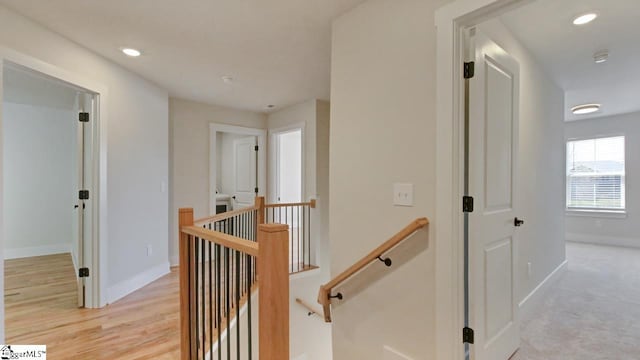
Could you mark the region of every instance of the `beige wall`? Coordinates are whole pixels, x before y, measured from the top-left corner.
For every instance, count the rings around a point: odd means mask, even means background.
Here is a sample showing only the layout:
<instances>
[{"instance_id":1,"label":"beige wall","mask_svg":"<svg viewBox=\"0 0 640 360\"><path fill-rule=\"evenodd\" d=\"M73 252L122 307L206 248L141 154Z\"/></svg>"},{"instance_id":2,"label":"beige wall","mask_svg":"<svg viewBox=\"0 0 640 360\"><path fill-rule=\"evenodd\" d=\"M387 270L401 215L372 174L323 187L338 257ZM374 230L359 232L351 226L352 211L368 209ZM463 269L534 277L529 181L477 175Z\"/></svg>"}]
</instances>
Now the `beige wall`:
<instances>
[{"instance_id":1,"label":"beige wall","mask_svg":"<svg viewBox=\"0 0 640 360\"><path fill-rule=\"evenodd\" d=\"M433 219L435 212L436 157L435 120L436 74L434 10L447 1L393 0L370 0L338 19L333 26L330 150L330 232L331 274L335 275L366 254L415 218L425 216ZM414 359L433 359L435 352L434 306L435 272L434 245L425 232L421 232L392 254L394 263L390 270L380 263L374 263L342 288L345 300L334 306L333 345L334 359L382 359L385 344ZM414 183L414 207L393 207L392 202L392 185L396 182Z\"/></svg>"},{"instance_id":2,"label":"beige wall","mask_svg":"<svg viewBox=\"0 0 640 360\"><path fill-rule=\"evenodd\" d=\"M519 301L523 301L550 274L565 261L564 180L565 165L564 154L564 92L556 85L528 51L513 37L508 29L497 19L479 25L479 29L518 60L520 67L520 79L521 83L520 96L519 149L518 177L520 210L518 216L525 220L525 225L517 231L518 250L517 289L519 296ZM528 263L531 263L531 275L528 274ZM546 176L531 176L534 174L546 174ZM522 304L526 306L536 304Z\"/></svg>"},{"instance_id":3,"label":"beige wall","mask_svg":"<svg viewBox=\"0 0 640 360\"><path fill-rule=\"evenodd\" d=\"M170 138L170 190L170 230L169 252L172 265L177 263L178 248L177 237L177 212L179 207L193 207L195 218L203 217L213 213L209 208L209 124L214 123L262 129L266 129L266 115L252 112L199 103L180 99L170 98L169 103Z\"/></svg>"}]
</instances>

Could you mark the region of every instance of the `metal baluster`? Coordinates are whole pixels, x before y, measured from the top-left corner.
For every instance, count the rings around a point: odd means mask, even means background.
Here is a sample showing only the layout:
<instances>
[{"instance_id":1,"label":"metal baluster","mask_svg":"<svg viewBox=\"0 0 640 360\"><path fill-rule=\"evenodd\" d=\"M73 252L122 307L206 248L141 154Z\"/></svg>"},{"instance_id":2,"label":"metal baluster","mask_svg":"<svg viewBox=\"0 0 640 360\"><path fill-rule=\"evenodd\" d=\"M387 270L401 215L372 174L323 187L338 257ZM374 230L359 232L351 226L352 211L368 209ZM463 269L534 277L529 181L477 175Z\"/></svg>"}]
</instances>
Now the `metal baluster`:
<instances>
[{"instance_id":1,"label":"metal baluster","mask_svg":"<svg viewBox=\"0 0 640 360\"><path fill-rule=\"evenodd\" d=\"M240 253L237 249L235 252L236 262L236 267L235 271L236 275L236 280L235 285L236 289L235 293L236 297L236 305L235 303L236 311L236 332L237 340L236 338L237 350L237 359L239 360L241 351L240 346L240 327L241 329L240 313L240 268L239 264L241 259Z\"/></svg>"},{"instance_id":2,"label":"metal baluster","mask_svg":"<svg viewBox=\"0 0 640 360\"><path fill-rule=\"evenodd\" d=\"M202 332L201 330L202 341L201 345L202 349L202 360L205 360L206 352L206 317L205 319L206 312L205 291L206 293L205 270L205 255L206 257L205 248L205 239L201 239L200 243L201 255L201 281L202 285L201 298L202 305L201 303L201 322Z\"/></svg>"},{"instance_id":3,"label":"metal baluster","mask_svg":"<svg viewBox=\"0 0 640 360\"><path fill-rule=\"evenodd\" d=\"M210 347L209 354L210 352L210 357L213 356L213 337L214 333L213 302L213 283L212 264L213 260L212 253L212 243L208 242L209 276L209 303L208 301L209 307L209 339ZM211 226L211 224L208 225Z\"/></svg>"},{"instance_id":4,"label":"metal baluster","mask_svg":"<svg viewBox=\"0 0 640 360\"><path fill-rule=\"evenodd\" d=\"M198 357L199 350L199 327L197 323L199 316L199 307L197 303L199 292L199 285L198 266L199 243L200 243L198 236L193 240L195 241L194 252L194 265L195 286L194 290L196 302L196 308L191 310L195 312L195 337L192 341L196 341L196 352L195 356Z\"/></svg>"},{"instance_id":5,"label":"metal baluster","mask_svg":"<svg viewBox=\"0 0 640 360\"><path fill-rule=\"evenodd\" d=\"M222 337L221 324L221 271L221 248L219 244L215 244L216 260L216 310L217 316L216 320L217 328L218 356L218 360L222 360L221 335Z\"/></svg>"},{"instance_id":6,"label":"metal baluster","mask_svg":"<svg viewBox=\"0 0 640 360\"><path fill-rule=\"evenodd\" d=\"M289 251L291 254L291 272L293 272L293 264L295 263L293 257L293 252L294 254L293 247L293 231L289 231L289 236L291 239L291 243L289 246ZM289 207L288 205L285 209L285 217L288 219L285 219L286 221L287 226L289 226L289 221L287 214ZM291 217L293 217L293 206L291 209Z\"/></svg>"},{"instance_id":7,"label":"metal baluster","mask_svg":"<svg viewBox=\"0 0 640 360\"><path fill-rule=\"evenodd\" d=\"M304 270L304 243L302 247L301 248L300 227L301 227L300 220L300 206L296 206L297 219L297 223L296 221L297 229L297 237L298 247L297 251L298 263L298 268L300 271L300 262L301 264L300 257L301 252L302 254L302 267Z\"/></svg>"},{"instance_id":8,"label":"metal baluster","mask_svg":"<svg viewBox=\"0 0 640 360\"><path fill-rule=\"evenodd\" d=\"M229 248L225 247L225 295L226 299L225 304L226 326L227 335L226 340L227 338L227 360L231 360L231 355L230 350L231 352L230 331L230 283L229 281L230 277Z\"/></svg>"},{"instance_id":9,"label":"metal baluster","mask_svg":"<svg viewBox=\"0 0 640 360\"><path fill-rule=\"evenodd\" d=\"M311 209L309 205L307 208L308 217L307 215L308 220L307 235L308 235L307 238L308 245L307 249L308 253L308 264L311 265L311 243L310 245L311 237L310 233L311 231L311 215L310 213Z\"/></svg>"},{"instance_id":10,"label":"metal baluster","mask_svg":"<svg viewBox=\"0 0 640 360\"><path fill-rule=\"evenodd\" d=\"M248 360L252 360L252 336L251 313L251 298L252 270L251 266L252 258L248 253L246 256L246 261L248 265L248 269L246 275L249 286L247 297L247 310L248 332Z\"/></svg>"},{"instance_id":11,"label":"metal baluster","mask_svg":"<svg viewBox=\"0 0 640 360\"><path fill-rule=\"evenodd\" d=\"M303 266L305 263L305 256L307 252L306 241L305 243L306 238L305 233L306 235L306 207L303 207L302 218L302 223L303 243Z\"/></svg>"}]
</instances>

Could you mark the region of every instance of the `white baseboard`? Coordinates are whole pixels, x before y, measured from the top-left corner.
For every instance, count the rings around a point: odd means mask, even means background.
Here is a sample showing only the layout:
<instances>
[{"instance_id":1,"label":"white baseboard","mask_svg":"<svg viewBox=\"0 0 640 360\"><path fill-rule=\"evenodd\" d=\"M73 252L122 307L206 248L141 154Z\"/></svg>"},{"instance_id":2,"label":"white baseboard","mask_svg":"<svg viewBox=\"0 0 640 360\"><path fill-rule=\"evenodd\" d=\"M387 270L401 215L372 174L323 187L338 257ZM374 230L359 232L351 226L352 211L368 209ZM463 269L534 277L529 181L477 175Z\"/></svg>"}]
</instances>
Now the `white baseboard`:
<instances>
[{"instance_id":1,"label":"white baseboard","mask_svg":"<svg viewBox=\"0 0 640 360\"><path fill-rule=\"evenodd\" d=\"M171 267L180 265L179 264L179 256L177 255L173 256L170 256L170 265Z\"/></svg>"},{"instance_id":2,"label":"white baseboard","mask_svg":"<svg viewBox=\"0 0 640 360\"><path fill-rule=\"evenodd\" d=\"M150 269L131 278L121 282L108 288L108 303L112 303L139 289L165 275L170 272L169 266L169 262L166 262Z\"/></svg>"},{"instance_id":3,"label":"white baseboard","mask_svg":"<svg viewBox=\"0 0 640 360\"><path fill-rule=\"evenodd\" d=\"M640 238L632 238L620 237L606 236L585 234L573 233L566 233L565 237L567 241L600 245L611 246L627 247L636 248L640 248Z\"/></svg>"},{"instance_id":4,"label":"white baseboard","mask_svg":"<svg viewBox=\"0 0 640 360\"><path fill-rule=\"evenodd\" d=\"M71 253L71 243L58 243L60 244L55 244L43 246L29 247L10 249L5 249L4 254L4 259L13 259L29 257L49 255L65 253Z\"/></svg>"},{"instance_id":5,"label":"white baseboard","mask_svg":"<svg viewBox=\"0 0 640 360\"><path fill-rule=\"evenodd\" d=\"M549 289L564 273L568 267L568 261L565 260L555 269L532 291L519 303L520 313L520 318L527 317L537 307L535 306L542 302L546 293Z\"/></svg>"}]
</instances>

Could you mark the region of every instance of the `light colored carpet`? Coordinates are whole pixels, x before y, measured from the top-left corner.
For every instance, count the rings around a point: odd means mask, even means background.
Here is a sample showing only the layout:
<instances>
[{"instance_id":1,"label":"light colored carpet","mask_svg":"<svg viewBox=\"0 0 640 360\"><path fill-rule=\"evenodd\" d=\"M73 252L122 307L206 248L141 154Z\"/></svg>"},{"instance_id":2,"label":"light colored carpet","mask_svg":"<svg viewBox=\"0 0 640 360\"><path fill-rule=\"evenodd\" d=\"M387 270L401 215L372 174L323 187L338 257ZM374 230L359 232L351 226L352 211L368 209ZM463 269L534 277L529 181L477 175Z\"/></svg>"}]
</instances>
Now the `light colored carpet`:
<instances>
[{"instance_id":1,"label":"light colored carpet","mask_svg":"<svg viewBox=\"0 0 640 360\"><path fill-rule=\"evenodd\" d=\"M568 270L548 292L544 302L532 316L522 320L522 341L520 350L513 356L511 360L570 360L574 359L587 360L640 360L640 250L633 249L569 243L567 247Z\"/></svg>"}]
</instances>

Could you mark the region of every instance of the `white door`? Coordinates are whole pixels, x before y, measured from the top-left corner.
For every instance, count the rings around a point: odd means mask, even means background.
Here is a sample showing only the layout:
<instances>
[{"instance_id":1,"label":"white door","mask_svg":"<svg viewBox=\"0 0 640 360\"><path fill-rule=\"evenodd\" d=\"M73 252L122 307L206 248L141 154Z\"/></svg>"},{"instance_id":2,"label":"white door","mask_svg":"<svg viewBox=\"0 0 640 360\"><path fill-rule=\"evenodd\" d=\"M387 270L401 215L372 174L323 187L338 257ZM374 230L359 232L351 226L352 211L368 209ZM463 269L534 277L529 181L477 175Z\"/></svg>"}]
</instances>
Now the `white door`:
<instances>
[{"instance_id":1,"label":"white door","mask_svg":"<svg viewBox=\"0 0 640 360\"><path fill-rule=\"evenodd\" d=\"M89 282L89 276L96 276L97 268L90 269L91 247L86 244L91 241L93 208L92 201L97 194L92 190L93 176L92 172L93 164L93 140L95 119L93 115L96 109L95 100L92 95L80 93L79 98L80 110L78 116L76 136L77 142L77 165L74 169L77 173L77 181L74 185L76 189L77 203L74 207L75 216L74 223L75 227L72 252L77 269L78 299L78 307L86 307L87 299L91 294L87 293L92 289ZM85 269L89 271L89 275L79 273Z\"/></svg>"},{"instance_id":2,"label":"white door","mask_svg":"<svg viewBox=\"0 0 640 360\"><path fill-rule=\"evenodd\" d=\"M257 152L256 148L258 139L254 136L248 137L234 140L234 191L233 195L234 203L234 209L249 207L255 203L255 198L257 195Z\"/></svg>"},{"instance_id":3,"label":"white door","mask_svg":"<svg viewBox=\"0 0 640 360\"><path fill-rule=\"evenodd\" d=\"M83 157L84 141L84 125L81 121L76 121L76 163L74 167L76 181L73 183L75 200L74 211L72 253L74 264L76 268L76 272L78 291L78 307L85 307L85 289L84 278L79 277L78 270L84 266L84 244L83 240L84 230L84 209L86 206L83 201L79 199L79 193L84 187L84 161ZM79 97L83 96L79 94Z\"/></svg>"},{"instance_id":4,"label":"white door","mask_svg":"<svg viewBox=\"0 0 640 360\"><path fill-rule=\"evenodd\" d=\"M517 350L520 341L518 307L515 285L516 254L515 227L514 220L517 215L517 188L515 172L517 168L519 100L519 65L517 61L483 34L477 33L475 37L475 76L470 80L469 117L469 194L475 198L474 211L469 214L470 325L475 334L475 344L471 347L474 360L507 360Z\"/></svg>"}]
</instances>

